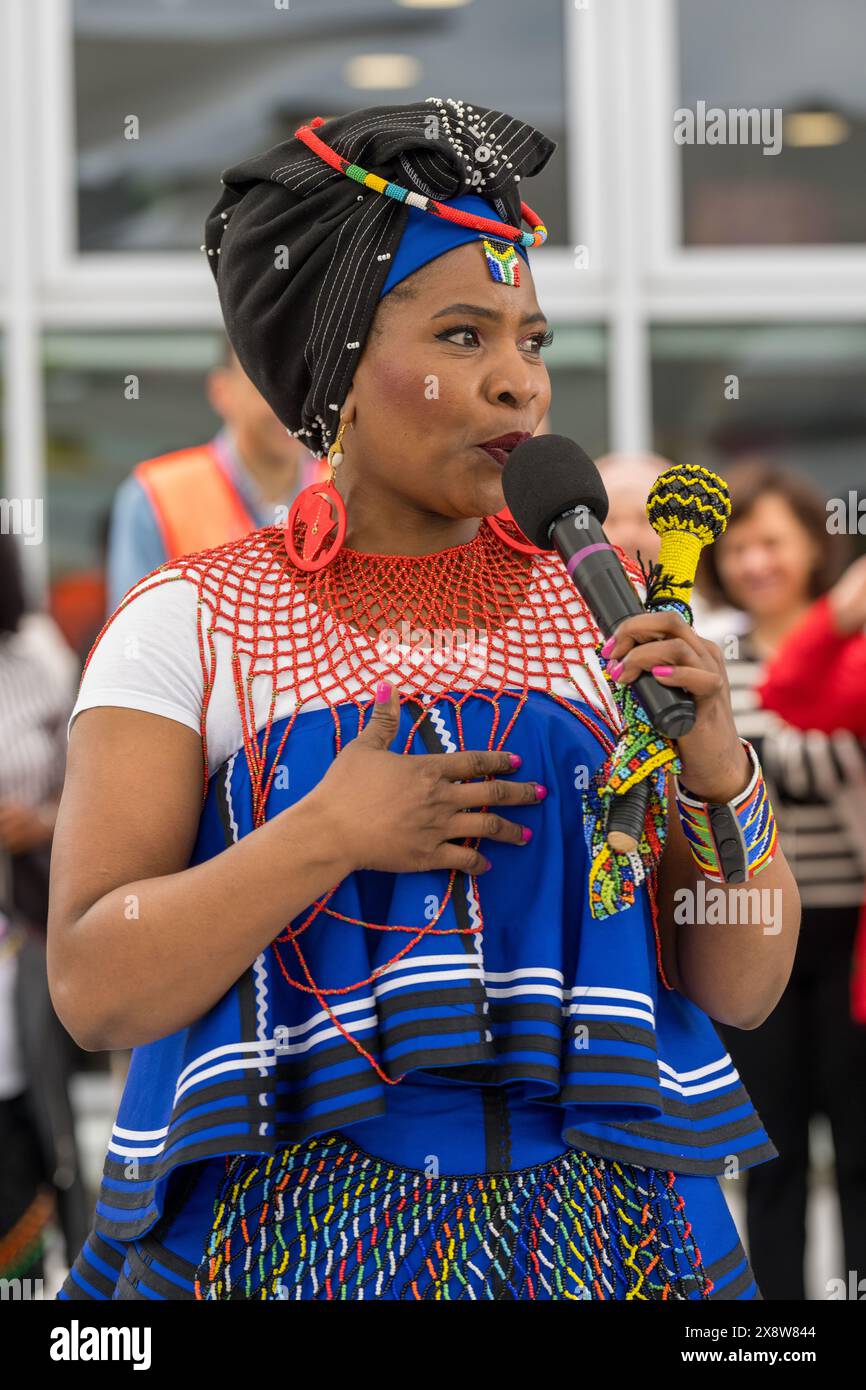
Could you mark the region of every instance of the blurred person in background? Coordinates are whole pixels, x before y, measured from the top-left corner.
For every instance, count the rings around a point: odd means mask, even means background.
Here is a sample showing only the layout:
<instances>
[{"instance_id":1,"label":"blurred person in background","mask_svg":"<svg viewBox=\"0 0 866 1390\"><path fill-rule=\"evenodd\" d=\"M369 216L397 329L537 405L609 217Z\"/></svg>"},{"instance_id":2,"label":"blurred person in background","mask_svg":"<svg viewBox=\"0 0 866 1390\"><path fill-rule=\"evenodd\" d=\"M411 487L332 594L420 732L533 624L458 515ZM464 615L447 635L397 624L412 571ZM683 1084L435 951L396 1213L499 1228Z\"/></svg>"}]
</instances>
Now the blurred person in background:
<instances>
[{"instance_id":1,"label":"blurred person in background","mask_svg":"<svg viewBox=\"0 0 866 1390\"><path fill-rule=\"evenodd\" d=\"M658 557L659 539L650 524L646 510L647 497L659 475L672 465L670 461L657 454L636 451L608 453L597 459L596 463L608 496L609 510L604 526L608 539L633 558L641 557L645 562L655 562Z\"/></svg>"},{"instance_id":2,"label":"blurred person in background","mask_svg":"<svg viewBox=\"0 0 866 1390\"><path fill-rule=\"evenodd\" d=\"M763 704L800 729L817 729L828 734L842 728L866 740L866 555L852 563L832 589L811 605L768 663L760 689Z\"/></svg>"},{"instance_id":3,"label":"blurred person in background","mask_svg":"<svg viewBox=\"0 0 866 1390\"><path fill-rule=\"evenodd\" d=\"M636 451L605 454L596 461L609 501L609 512L604 524L605 533L613 544L617 545L633 558L642 560L644 565L658 561L659 538L649 522L646 509L647 498L659 475L675 465L672 461L654 453ZM691 601L695 629L705 638L720 643L729 634L735 634L744 628L744 615L727 605L715 606L695 586Z\"/></svg>"},{"instance_id":4,"label":"blurred person in background","mask_svg":"<svg viewBox=\"0 0 866 1390\"><path fill-rule=\"evenodd\" d=\"M64 640L64 646L73 652L77 658L79 675L92 645L105 622L107 602L106 560L111 509L104 507L95 518L92 533L92 561L87 568L75 568L56 575L50 582L47 597L47 607L51 619Z\"/></svg>"},{"instance_id":5,"label":"blurred person in background","mask_svg":"<svg viewBox=\"0 0 866 1390\"><path fill-rule=\"evenodd\" d=\"M725 534L706 552L705 573L721 597L749 614L750 626L727 656L733 708L739 733L759 750L782 844L798 883L802 902L802 927L790 983L772 1015L754 1032L719 1027L736 1066L781 1156L770 1172L752 1168L747 1181L747 1225L753 1268L765 1299L803 1299L810 1119L823 1113L831 1125L847 1270L866 1269L866 1031L852 1020L849 1004L851 961L866 875L864 745L845 731L804 733L758 703L765 667L797 633L815 603L832 591L847 557L845 539L828 535L824 501L808 482L797 475L754 461L729 470L733 512ZM833 684L832 670L822 676Z\"/></svg>"},{"instance_id":6,"label":"blurred person in background","mask_svg":"<svg viewBox=\"0 0 866 1390\"><path fill-rule=\"evenodd\" d=\"M108 607L111 613L134 583L169 559L239 538L257 528L275 523L278 507L287 510L301 489L327 475L326 465L289 434L244 371L227 341L223 362L208 374L206 388L210 404L225 423L210 442L140 462L118 490L112 511L107 553Z\"/></svg>"},{"instance_id":7,"label":"blurred person in background","mask_svg":"<svg viewBox=\"0 0 866 1390\"><path fill-rule=\"evenodd\" d=\"M815 602L783 642L768 665L758 691L763 705L799 729L816 730L829 734L846 731L850 739L866 740L866 555L855 561L831 590ZM864 899L856 937L851 980L851 1012L856 1023L866 1026L866 903Z\"/></svg>"},{"instance_id":8,"label":"blurred person in background","mask_svg":"<svg viewBox=\"0 0 866 1390\"><path fill-rule=\"evenodd\" d=\"M48 616L27 613L15 537L0 533L0 1278L42 1278L45 1230L54 1218L61 1226L67 1251L73 1253L87 1228L87 1210L68 1095L68 1080L77 1049L55 1016L48 992L45 953L50 847L65 767L66 724L75 696L77 664Z\"/></svg>"}]
</instances>

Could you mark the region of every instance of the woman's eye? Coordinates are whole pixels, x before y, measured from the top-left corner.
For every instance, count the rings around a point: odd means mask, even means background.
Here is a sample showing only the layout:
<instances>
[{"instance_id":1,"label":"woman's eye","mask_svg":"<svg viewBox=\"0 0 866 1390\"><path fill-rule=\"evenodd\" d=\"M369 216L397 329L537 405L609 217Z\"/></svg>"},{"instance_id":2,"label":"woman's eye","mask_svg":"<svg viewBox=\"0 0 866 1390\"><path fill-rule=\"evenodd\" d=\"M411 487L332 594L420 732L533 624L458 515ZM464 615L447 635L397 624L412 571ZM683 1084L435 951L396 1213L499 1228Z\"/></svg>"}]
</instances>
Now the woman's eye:
<instances>
[{"instance_id":1,"label":"woman's eye","mask_svg":"<svg viewBox=\"0 0 866 1390\"><path fill-rule=\"evenodd\" d=\"M456 338L472 334L477 340L478 336L477 330L473 326L467 325L462 325L454 329L448 330L441 334L437 335L438 340L452 341ZM472 344L461 342L454 345L465 346L469 346Z\"/></svg>"},{"instance_id":2,"label":"woman's eye","mask_svg":"<svg viewBox=\"0 0 866 1390\"><path fill-rule=\"evenodd\" d=\"M550 346L554 338L553 330L549 330L544 333L538 333L532 336L528 341L537 345L535 355L540 355L541 351L544 347Z\"/></svg>"},{"instance_id":3,"label":"woman's eye","mask_svg":"<svg viewBox=\"0 0 866 1390\"><path fill-rule=\"evenodd\" d=\"M479 339L478 331L473 325L462 325L456 328L448 330L436 336L439 340L452 342L461 337L464 341L454 343L459 346L476 346ZM549 330L544 333L537 333L523 341L530 345L529 350L532 355L540 355L542 349L553 342L553 331ZM471 335L475 342L468 342L464 340Z\"/></svg>"}]
</instances>

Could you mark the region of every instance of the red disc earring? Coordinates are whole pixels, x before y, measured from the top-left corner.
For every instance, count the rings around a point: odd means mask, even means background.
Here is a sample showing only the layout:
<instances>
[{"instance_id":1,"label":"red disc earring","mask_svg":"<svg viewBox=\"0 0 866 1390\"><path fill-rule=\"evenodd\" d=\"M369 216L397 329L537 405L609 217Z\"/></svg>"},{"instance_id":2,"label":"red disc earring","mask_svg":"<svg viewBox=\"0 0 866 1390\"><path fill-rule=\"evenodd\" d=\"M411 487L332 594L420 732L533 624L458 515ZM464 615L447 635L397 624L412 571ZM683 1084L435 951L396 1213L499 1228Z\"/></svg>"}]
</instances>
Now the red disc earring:
<instances>
[{"instance_id":1,"label":"red disc earring","mask_svg":"<svg viewBox=\"0 0 866 1390\"><path fill-rule=\"evenodd\" d=\"M523 553L534 554L550 553L549 551L537 546L528 539L519 527L510 512L509 508L505 506L498 513L486 516L485 520L497 536L511 548Z\"/></svg>"},{"instance_id":2,"label":"red disc earring","mask_svg":"<svg viewBox=\"0 0 866 1390\"><path fill-rule=\"evenodd\" d=\"M288 556L297 567L308 572L318 571L326 567L338 552L345 538L347 525L345 504L335 485L335 471L344 456L339 447L348 423L341 422L336 439L328 454L329 476L326 480L310 484L299 493L291 507L284 531L284 544ZM300 522L304 528L300 552L295 543L296 525Z\"/></svg>"}]
</instances>

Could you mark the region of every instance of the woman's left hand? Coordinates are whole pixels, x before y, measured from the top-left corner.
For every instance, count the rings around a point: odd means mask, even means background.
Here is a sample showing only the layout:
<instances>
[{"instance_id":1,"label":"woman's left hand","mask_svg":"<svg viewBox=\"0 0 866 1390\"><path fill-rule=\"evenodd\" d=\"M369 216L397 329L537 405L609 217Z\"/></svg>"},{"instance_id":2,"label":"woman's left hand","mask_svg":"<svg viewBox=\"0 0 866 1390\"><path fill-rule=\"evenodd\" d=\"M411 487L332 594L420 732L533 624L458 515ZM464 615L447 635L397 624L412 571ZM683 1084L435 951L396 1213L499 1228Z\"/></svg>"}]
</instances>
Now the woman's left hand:
<instances>
[{"instance_id":1,"label":"woman's left hand","mask_svg":"<svg viewBox=\"0 0 866 1390\"><path fill-rule=\"evenodd\" d=\"M12 800L2 800L0 804L0 845L12 854L24 853L50 841L52 837L54 820L56 816L56 807L52 806L34 808Z\"/></svg>"},{"instance_id":2,"label":"woman's left hand","mask_svg":"<svg viewBox=\"0 0 866 1390\"><path fill-rule=\"evenodd\" d=\"M690 793L705 801L727 802L745 790L752 774L751 762L737 732L731 705L730 691L722 653L716 644L700 637L678 613L668 610L641 614L625 619L602 650L611 678L626 686L642 673L651 672L661 685L683 689L694 697L697 718L692 730L676 741L682 765L680 780Z\"/></svg>"}]
</instances>

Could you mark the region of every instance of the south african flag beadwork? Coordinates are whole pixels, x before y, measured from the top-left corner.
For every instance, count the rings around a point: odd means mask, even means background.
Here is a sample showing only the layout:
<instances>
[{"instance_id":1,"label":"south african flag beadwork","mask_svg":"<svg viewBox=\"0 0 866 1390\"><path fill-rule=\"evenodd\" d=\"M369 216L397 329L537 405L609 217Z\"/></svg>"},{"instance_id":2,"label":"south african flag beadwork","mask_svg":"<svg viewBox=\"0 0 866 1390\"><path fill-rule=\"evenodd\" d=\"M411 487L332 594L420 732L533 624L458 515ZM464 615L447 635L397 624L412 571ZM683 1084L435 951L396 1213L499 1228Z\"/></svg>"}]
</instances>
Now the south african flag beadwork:
<instances>
[{"instance_id":1,"label":"south african flag beadwork","mask_svg":"<svg viewBox=\"0 0 866 1390\"><path fill-rule=\"evenodd\" d=\"M498 282L519 287L520 281L519 258L514 246L495 243L485 237L482 242L486 259L492 278Z\"/></svg>"}]
</instances>

